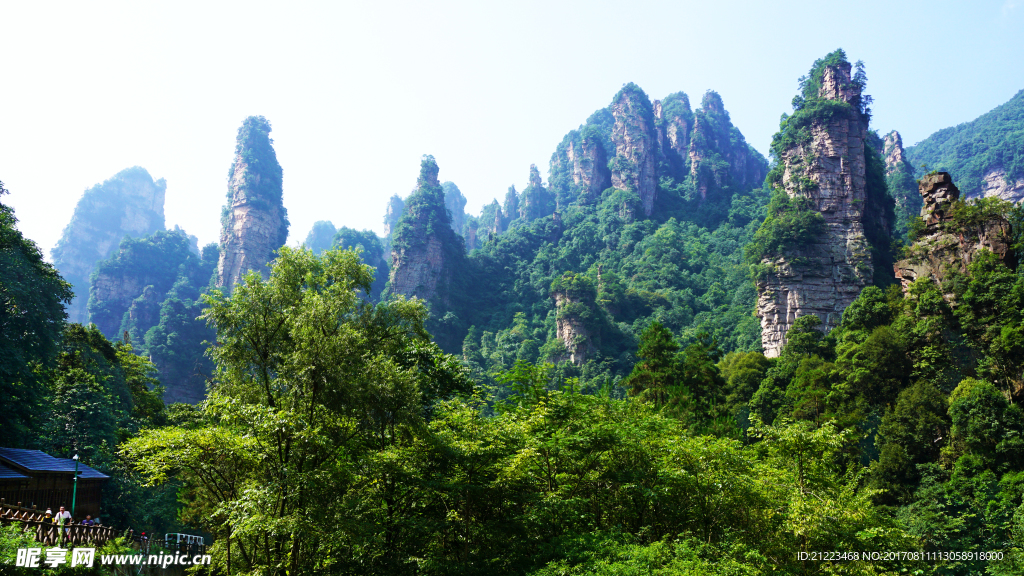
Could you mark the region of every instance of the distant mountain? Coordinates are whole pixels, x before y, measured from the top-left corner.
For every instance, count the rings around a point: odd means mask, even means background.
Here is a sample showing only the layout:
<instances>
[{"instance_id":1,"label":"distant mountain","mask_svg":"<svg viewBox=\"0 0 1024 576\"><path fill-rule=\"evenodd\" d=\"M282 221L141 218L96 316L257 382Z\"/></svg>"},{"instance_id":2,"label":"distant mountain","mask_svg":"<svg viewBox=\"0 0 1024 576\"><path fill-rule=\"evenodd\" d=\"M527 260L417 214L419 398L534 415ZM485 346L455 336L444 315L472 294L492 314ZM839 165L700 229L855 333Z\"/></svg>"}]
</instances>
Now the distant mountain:
<instances>
[{"instance_id":1,"label":"distant mountain","mask_svg":"<svg viewBox=\"0 0 1024 576\"><path fill-rule=\"evenodd\" d=\"M76 296L68 308L69 322L88 323L87 302L89 298L89 279L98 261L110 256L126 236L140 238L165 229L164 206L166 183L164 179L154 180L144 168L137 166L123 170L111 178L86 190L76 206L73 216L52 252L54 265L65 279L72 284Z\"/></svg>"},{"instance_id":2,"label":"distant mountain","mask_svg":"<svg viewBox=\"0 0 1024 576\"><path fill-rule=\"evenodd\" d=\"M933 170L949 172L956 184L966 197L997 196L1005 200L1019 202L1024 198L1024 89L1010 100L972 121L940 130L917 144L906 149L907 158L916 169L918 176Z\"/></svg>"}]
</instances>

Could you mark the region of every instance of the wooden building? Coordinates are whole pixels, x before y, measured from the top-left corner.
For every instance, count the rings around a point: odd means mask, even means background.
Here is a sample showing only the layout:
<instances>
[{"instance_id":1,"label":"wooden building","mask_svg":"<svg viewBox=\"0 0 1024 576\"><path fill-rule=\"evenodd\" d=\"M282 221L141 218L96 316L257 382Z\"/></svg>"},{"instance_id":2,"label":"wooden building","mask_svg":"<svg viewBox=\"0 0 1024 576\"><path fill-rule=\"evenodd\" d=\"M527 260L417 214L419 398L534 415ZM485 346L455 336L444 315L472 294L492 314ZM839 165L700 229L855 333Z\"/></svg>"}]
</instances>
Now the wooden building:
<instances>
[{"instance_id":1,"label":"wooden building","mask_svg":"<svg viewBox=\"0 0 1024 576\"><path fill-rule=\"evenodd\" d=\"M50 508L55 515L61 505L71 512L74 483L75 460L56 458L38 450L0 448L0 495L9 505L16 505L19 501L23 507L35 507L41 511ZM79 462L77 495L73 521L80 522L87 514L98 518L102 511L102 487L109 477L84 464Z\"/></svg>"}]
</instances>

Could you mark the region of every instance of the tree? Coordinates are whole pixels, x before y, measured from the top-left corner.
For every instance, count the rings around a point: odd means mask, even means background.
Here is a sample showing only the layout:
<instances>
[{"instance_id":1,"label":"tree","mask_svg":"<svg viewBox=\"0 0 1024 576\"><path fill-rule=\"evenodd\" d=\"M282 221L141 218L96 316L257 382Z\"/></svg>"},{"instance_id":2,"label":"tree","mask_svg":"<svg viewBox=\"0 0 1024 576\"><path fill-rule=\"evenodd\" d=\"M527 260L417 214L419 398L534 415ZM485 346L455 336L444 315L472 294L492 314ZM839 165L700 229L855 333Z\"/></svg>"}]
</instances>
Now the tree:
<instances>
[{"instance_id":1,"label":"tree","mask_svg":"<svg viewBox=\"0 0 1024 576\"><path fill-rule=\"evenodd\" d=\"M17 228L13 209L0 202L0 397L3 403L0 412L0 445L19 446L32 442L33 420L38 416L45 387L39 376L39 369L52 363L57 354L60 336L67 318L65 307L74 298L71 288L51 265L44 261L42 253L35 243L25 238ZM0 199L8 193L0 181Z\"/></svg>"},{"instance_id":2,"label":"tree","mask_svg":"<svg viewBox=\"0 0 1024 576\"><path fill-rule=\"evenodd\" d=\"M395 542L404 527L390 519L404 501L394 475L401 472L389 463L389 450L406 443L421 430L435 402L469 389L459 363L432 344L425 330L426 311L421 304L400 299L375 305L359 296L368 292L374 273L354 251L328 250L317 257L310 250L284 247L266 282L253 271L229 298L217 291L205 298L205 317L217 331L217 341L211 352L217 372L201 417L188 426L148 431L124 444L123 452L150 483L162 483L173 477L183 483L185 515L218 537L213 551L217 564L247 571L268 570L286 574L308 573L341 562L369 563L375 571L402 571L401 551L392 548L382 556L365 556L350 546L366 537Z\"/></svg>"},{"instance_id":3,"label":"tree","mask_svg":"<svg viewBox=\"0 0 1024 576\"><path fill-rule=\"evenodd\" d=\"M641 335L639 349L637 355L640 360L634 367L630 375L624 380L623 385L629 389L630 394L651 402L658 407L664 406L669 401L670 389L678 382L679 372L676 357L679 347L671 332L660 323L656 321L650 324Z\"/></svg>"}]
</instances>

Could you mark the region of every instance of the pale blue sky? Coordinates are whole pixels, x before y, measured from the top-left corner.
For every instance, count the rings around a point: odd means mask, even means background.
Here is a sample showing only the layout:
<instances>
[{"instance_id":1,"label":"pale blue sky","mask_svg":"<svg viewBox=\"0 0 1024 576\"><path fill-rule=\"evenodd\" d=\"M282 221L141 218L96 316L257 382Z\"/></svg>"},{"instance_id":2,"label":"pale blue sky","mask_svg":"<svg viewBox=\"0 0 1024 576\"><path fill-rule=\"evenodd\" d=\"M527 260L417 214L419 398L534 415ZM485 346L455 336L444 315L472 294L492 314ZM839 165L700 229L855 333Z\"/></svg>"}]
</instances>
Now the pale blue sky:
<instances>
[{"instance_id":1,"label":"pale blue sky","mask_svg":"<svg viewBox=\"0 0 1024 576\"><path fill-rule=\"evenodd\" d=\"M867 64L868 92L875 97L873 126L882 132L898 128L909 145L942 128L975 118L1024 89L1024 7L1021 0L887 2L556 2L539 2L78 2L68 3L6 2L0 9L4 33L0 61L0 172L25 233L48 251L54 245L83 191L126 167L140 165L167 182L167 226L180 225L204 243L216 241L236 129L246 115L262 114L272 122L276 149L284 171L284 198L292 223L290 243L302 240L315 220L379 231L387 197L406 193L413 187L421 154L436 156L443 179L458 183L474 213L512 184L524 186L532 162L546 175L550 155L563 135L608 101L625 82L637 82L653 100L682 89L696 105L705 89L717 90L746 140L763 152L812 61L838 47Z\"/></svg>"}]
</instances>

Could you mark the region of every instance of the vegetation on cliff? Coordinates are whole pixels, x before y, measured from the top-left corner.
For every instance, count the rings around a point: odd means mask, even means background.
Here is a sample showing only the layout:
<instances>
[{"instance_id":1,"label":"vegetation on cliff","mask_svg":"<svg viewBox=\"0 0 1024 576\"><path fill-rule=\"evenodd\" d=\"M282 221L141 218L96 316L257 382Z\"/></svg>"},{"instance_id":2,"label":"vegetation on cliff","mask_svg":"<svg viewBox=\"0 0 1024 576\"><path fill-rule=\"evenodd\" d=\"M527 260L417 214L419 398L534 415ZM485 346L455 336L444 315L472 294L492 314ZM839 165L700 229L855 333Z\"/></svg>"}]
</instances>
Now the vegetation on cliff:
<instances>
[{"instance_id":1,"label":"vegetation on cliff","mask_svg":"<svg viewBox=\"0 0 1024 576\"><path fill-rule=\"evenodd\" d=\"M741 253L762 218L766 196L759 188L767 167L763 158L751 149L731 122L717 94L707 93L699 110L692 112L685 94L676 93L653 105L640 88L633 85L627 96L637 101L644 118L621 117L622 127L648 127L643 136L655 161L655 205L650 217L644 216L638 193L611 187L610 165L617 155L613 139L616 120L610 108L595 112L580 129L570 132L552 155L550 181L546 187L532 167L529 185L521 194L510 188L503 205L490 204L479 217L469 217L467 227L476 224L477 245L459 269L463 286L470 287L446 309L446 321L431 326L443 348L453 353L461 350L478 378L497 386L497 375L518 362L561 362L559 373L580 378L584 389L591 390L629 375L638 336L653 319L659 321L690 344L702 331L713 335L725 351L757 349L759 338L757 321L749 315L755 296ZM567 275L584 279L595 288L595 298L557 306L554 285ZM587 339L585 359L569 350L577 346L563 338ZM435 219L443 217L435 198ZM615 394L624 395L625 389L617 386Z\"/></svg>"},{"instance_id":2,"label":"vegetation on cliff","mask_svg":"<svg viewBox=\"0 0 1024 576\"><path fill-rule=\"evenodd\" d=\"M154 180L144 168L136 166L121 171L109 179L85 191L76 206L71 220L65 228L59 241L52 251L54 265L71 285L75 295L69 309L69 320L85 324L88 320L89 279L97 262L110 256L126 236L140 238L165 229L164 198L167 183L162 179Z\"/></svg>"},{"instance_id":3,"label":"vegetation on cliff","mask_svg":"<svg viewBox=\"0 0 1024 576\"><path fill-rule=\"evenodd\" d=\"M227 202L222 211L217 285L226 290L239 283L248 271L256 270L265 275L269 273L268 265L275 253L287 240L289 223L286 209L283 204L283 173L270 137L271 124L262 116L249 116L237 130L235 156L228 173Z\"/></svg>"},{"instance_id":4,"label":"vegetation on cliff","mask_svg":"<svg viewBox=\"0 0 1024 576\"><path fill-rule=\"evenodd\" d=\"M931 170L948 171L967 197L979 196L986 187L985 177L997 172L1012 184L1024 180L1024 89L1007 102L972 121L940 130L917 144L906 149L907 156L920 175Z\"/></svg>"},{"instance_id":5,"label":"vegetation on cliff","mask_svg":"<svg viewBox=\"0 0 1024 576\"><path fill-rule=\"evenodd\" d=\"M218 253L217 245L207 245L199 256L191 251L188 237L181 231L161 232L139 239L126 238L110 259L100 262L93 276L89 308L91 321L111 340L127 339L138 352L150 358L157 366L170 401L199 403L205 395L205 381L212 373L212 367L205 357L206 342L214 336L198 318L201 311L200 294L208 290L215 282Z\"/></svg>"}]
</instances>

